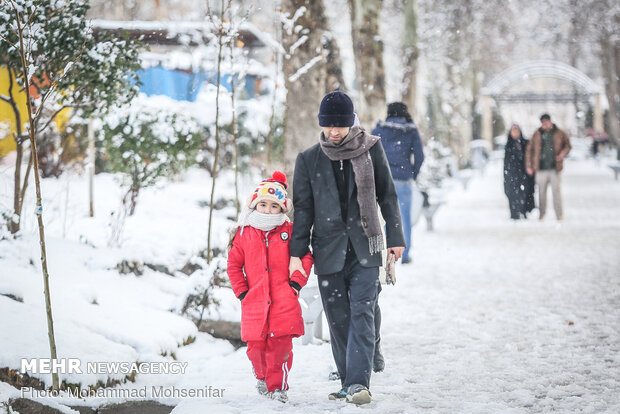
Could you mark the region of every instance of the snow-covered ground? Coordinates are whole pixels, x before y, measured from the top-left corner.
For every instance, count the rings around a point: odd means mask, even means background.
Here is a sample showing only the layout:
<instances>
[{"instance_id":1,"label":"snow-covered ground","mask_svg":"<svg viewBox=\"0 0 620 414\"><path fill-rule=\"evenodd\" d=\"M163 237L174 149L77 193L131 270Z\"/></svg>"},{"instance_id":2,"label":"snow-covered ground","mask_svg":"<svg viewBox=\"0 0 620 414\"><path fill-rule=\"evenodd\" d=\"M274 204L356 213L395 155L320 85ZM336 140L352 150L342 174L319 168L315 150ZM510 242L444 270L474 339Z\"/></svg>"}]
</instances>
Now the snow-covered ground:
<instances>
[{"instance_id":1,"label":"snow-covered ground","mask_svg":"<svg viewBox=\"0 0 620 414\"><path fill-rule=\"evenodd\" d=\"M383 413L438 412L454 413L543 412L620 413L620 186L604 163L597 165L592 160L568 161L563 176L565 220L559 225L550 213L543 223L534 218L518 223L511 222L501 180L501 162L491 163L483 176L475 175L466 191L455 185L435 218L435 231L430 233L419 222L414 232L414 264L397 267L397 287L385 286L380 297L383 315L382 340L387 370L372 377L373 403L360 409ZM123 388L164 387L225 389L223 399L158 399L162 403L177 405L173 413L357 412L357 407L327 400L327 394L338 389L339 383L327 379L333 365L329 344L302 346L299 339L295 343L288 405L264 399L256 394L250 366L243 348L236 351L228 343L197 332L192 323L173 313L193 282L180 275L172 277L148 270L143 277L119 276L114 267L120 258L150 260L177 268L205 244L207 210L196 205L198 200L207 200L208 184L199 171L191 170L181 181L144 192L134 218L128 219L123 248L106 248L108 213L116 207L121 193L99 194L96 220L83 217L84 201L70 201L87 194L79 181L45 180L52 207L47 211L52 298L55 314L59 357L75 357L97 361L173 361L161 351L174 351L178 361L189 363L185 375L138 375L135 382L118 386ZM0 293L23 297L23 303L0 295L0 365L17 369L20 357L47 356L47 339L35 226L27 222L22 240L0 242ZM225 237L227 209L217 212L217 240ZM3 204L10 195L10 174L5 170L0 175ZM0 402L19 395L18 390L0 382ZM100 405L104 399L56 400L73 405ZM109 176L97 176L98 188L114 189ZM94 378L68 377L68 381L90 383ZM181 346L187 336L196 336L195 343ZM219 187L223 194L230 193L230 182ZM71 195L66 203L62 190L69 186ZM65 222L64 207L73 208ZM238 311L232 304L225 315Z\"/></svg>"}]
</instances>

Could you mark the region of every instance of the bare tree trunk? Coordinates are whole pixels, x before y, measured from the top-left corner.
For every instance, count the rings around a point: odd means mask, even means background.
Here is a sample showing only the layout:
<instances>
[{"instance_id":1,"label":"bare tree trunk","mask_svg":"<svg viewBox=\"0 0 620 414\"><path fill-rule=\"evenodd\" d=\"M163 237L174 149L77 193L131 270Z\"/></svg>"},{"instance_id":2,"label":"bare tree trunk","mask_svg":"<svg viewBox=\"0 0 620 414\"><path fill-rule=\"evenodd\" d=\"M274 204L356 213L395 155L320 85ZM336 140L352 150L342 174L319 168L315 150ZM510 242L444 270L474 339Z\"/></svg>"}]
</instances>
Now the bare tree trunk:
<instances>
[{"instance_id":1,"label":"bare tree trunk","mask_svg":"<svg viewBox=\"0 0 620 414\"><path fill-rule=\"evenodd\" d=\"M583 3L579 0L569 0L568 5L568 9L570 13L570 30L567 40L569 63L572 67L577 68L579 56L582 56L581 44L583 43L583 35L586 31L585 20L583 16ZM582 103L579 97L579 89L576 84L572 84L573 96L573 104L577 120L577 133L581 136L585 136L585 119L579 119L579 114L582 110Z\"/></svg>"},{"instance_id":2,"label":"bare tree trunk","mask_svg":"<svg viewBox=\"0 0 620 414\"><path fill-rule=\"evenodd\" d=\"M215 190L215 186L218 174L219 152L220 147L219 126L219 97L221 82L221 66L223 46L224 28L223 29L224 0L221 0L221 16L219 20L218 37L217 77L216 84L217 89L216 98L215 136L215 143L214 158L212 172L212 182L210 198L210 205L208 227L207 256L207 263L210 263L212 258L211 238L212 232L212 221L214 206Z\"/></svg>"},{"instance_id":3,"label":"bare tree trunk","mask_svg":"<svg viewBox=\"0 0 620 414\"><path fill-rule=\"evenodd\" d=\"M32 168L32 153L30 155L25 174L22 181L21 173L24 153L24 145L23 127L21 117L18 106L13 93L13 69L7 68L9 80L9 87L8 89L9 99L3 99L11 108L15 117L16 127L16 131L13 136L16 143L16 161L14 175L14 213L9 227L12 234L17 233L21 227L21 217L24 197L26 192L29 180L29 176Z\"/></svg>"},{"instance_id":4,"label":"bare tree trunk","mask_svg":"<svg viewBox=\"0 0 620 414\"><path fill-rule=\"evenodd\" d=\"M615 40L613 53L615 62L613 77L616 81L616 85L613 104L610 101L610 113L613 109L616 117L609 119L610 124L614 123L613 132L618 150L618 160L620 160L620 41ZM618 15L617 24L620 24L620 17Z\"/></svg>"},{"instance_id":5,"label":"bare tree trunk","mask_svg":"<svg viewBox=\"0 0 620 414\"><path fill-rule=\"evenodd\" d=\"M620 41L618 38L617 30L616 33L614 44L615 71L616 89L618 91L620 91ZM616 12L614 20L614 25L616 29L620 26L620 13ZM615 101L616 105L617 114L620 113L620 97L617 96ZM620 139L620 137L616 139Z\"/></svg>"},{"instance_id":6,"label":"bare tree trunk","mask_svg":"<svg viewBox=\"0 0 620 414\"><path fill-rule=\"evenodd\" d=\"M619 100L619 94L616 67L616 61L614 49L608 38L605 36L600 37L600 43L602 58L602 71L605 82L605 89L609 104L609 108L608 117L610 132L619 147L620 147L620 123L618 117L620 103Z\"/></svg>"},{"instance_id":7,"label":"bare tree trunk","mask_svg":"<svg viewBox=\"0 0 620 414\"><path fill-rule=\"evenodd\" d=\"M230 49L231 69L231 92L232 126L231 124L233 145L234 148L233 155L234 183L235 189L235 194L236 220L238 219L240 212L239 189L238 155L239 149L237 139L236 111L235 100L235 75L233 66L234 60L234 42L232 39L229 44ZM232 21L231 17L230 21Z\"/></svg>"},{"instance_id":8,"label":"bare tree trunk","mask_svg":"<svg viewBox=\"0 0 620 414\"><path fill-rule=\"evenodd\" d=\"M30 153L26 170L23 180L23 184L21 188L20 195L19 199L20 201L18 212L19 217L21 222L21 216L23 208L25 194L27 189L29 180L29 176L31 172L33 164L33 158L32 153Z\"/></svg>"},{"instance_id":9,"label":"bare tree trunk","mask_svg":"<svg viewBox=\"0 0 620 414\"><path fill-rule=\"evenodd\" d=\"M42 201L38 160L33 118L33 113L30 94L30 80L28 77L28 65L26 59L23 35L23 28L21 22L19 13L16 8L15 4L13 4L15 11L16 21L19 37L19 42L22 71L22 75L24 79L29 122L29 135L35 175L35 184L37 203L37 208L36 210L38 222L41 254L41 261L44 284L48 330L48 337L51 355L51 360L57 360L57 356L54 332L49 283L49 275L47 267L47 260L45 238L43 219ZM52 386L53 390L59 390L59 381L58 372L52 371Z\"/></svg>"},{"instance_id":10,"label":"bare tree trunk","mask_svg":"<svg viewBox=\"0 0 620 414\"><path fill-rule=\"evenodd\" d=\"M464 92L470 85L467 76L473 72L471 64L462 68L452 63L461 61L470 55L473 48L471 33L465 30L468 19L472 12L470 2L464 2L462 6L454 7L449 14L450 23L448 39L452 39L447 47L448 59L445 64L448 82L454 90L462 89ZM452 107L452 111L448 117L450 147L460 160L469 159L469 143L472 139L471 114L471 103L467 98L463 97L446 102Z\"/></svg>"},{"instance_id":11,"label":"bare tree trunk","mask_svg":"<svg viewBox=\"0 0 620 414\"><path fill-rule=\"evenodd\" d=\"M134 184L133 183L123 198L123 204L126 211L128 211L128 216L133 216L135 212L135 207L136 209L138 194L139 196L140 187Z\"/></svg>"},{"instance_id":12,"label":"bare tree trunk","mask_svg":"<svg viewBox=\"0 0 620 414\"><path fill-rule=\"evenodd\" d=\"M287 54L283 63L283 71L287 93L284 132L284 169L287 174L292 175L294 163L298 153L317 142L317 138L320 131L318 124L317 115L321 100L325 93L326 68L323 63L324 55L322 42L323 30L322 26L326 20L324 6L322 0L283 0L283 10L290 13L289 18L301 14L295 22L285 27L283 34L283 45ZM295 25L303 28L299 34L294 31ZM304 42L301 36L306 36ZM294 51L290 48L295 45Z\"/></svg>"},{"instance_id":13,"label":"bare tree trunk","mask_svg":"<svg viewBox=\"0 0 620 414\"><path fill-rule=\"evenodd\" d=\"M276 127L275 125L276 107L276 91L274 90L273 94L274 94L272 102L272 112L270 117L269 126L269 131L266 138L266 171L262 172L265 173L271 169L272 160L271 151L271 146L273 139L274 131Z\"/></svg>"},{"instance_id":14,"label":"bare tree trunk","mask_svg":"<svg viewBox=\"0 0 620 414\"><path fill-rule=\"evenodd\" d=\"M471 139L477 139L481 138L481 136L479 124L476 120L476 107L478 103L478 97L480 92L480 88L478 80L478 76L479 74L477 66L476 61L472 61L471 74L472 78L471 85L472 97L469 108L470 114Z\"/></svg>"},{"instance_id":15,"label":"bare tree trunk","mask_svg":"<svg viewBox=\"0 0 620 414\"><path fill-rule=\"evenodd\" d=\"M94 218L94 183L95 165L96 161L95 156L95 148L94 129L92 116L88 118L88 139L89 143L88 148L89 168L89 216Z\"/></svg>"},{"instance_id":16,"label":"bare tree trunk","mask_svg":"<svg viewBox=\"0 0 620 414\"><path fill-rule=\"evenodd\" d=\"M386 111L385 74L383 60L383 43L379 38L379 27L381 7L381 0L349 0L351 10L353 47L355 55L356 78L359 95L357 112L362 125L367 128L371 127L374 123Z\"/></svg>"},{"instance_id":17,"label":"bare tree trunk","mask_svg":"<svg viewBox=\"0 0 620 414\"><path fill-rule=\"evenodd\" d=\"M337 90L346 90L342 68L342 62L340 54L340 49L336 40L331 33L327 32L325 38L325 48L328 53L326 60L326 72L327 70L326 86L325 90L329 92Z\"/></svg>"},{"instance_id":18,"label":"bare tree trunk","mask_svg":"<svg viewBox=\"0 0 620 414\"><path fill-rule=\"evenodd\" d=\"M403 5L405 14L404 25L405 23L403 48L404 54L404 64L403 83L402 100L408 107L411 114L416 118L418 114L416 109L417 77L418 61L419 53L417 27L418 29L417 4L416 0L404 0Z\"/></svg>"},{"instance_id":19,"label":"bare tree trunk","mask_svg":"<svg viewBox=\"0 0 620 414\"><path fill-rule=\"evenodd\" d=\"M276 111L277 99L276 94L278 85L276 81L272 99L271 114L269 122L269 131L266 138L266 169L267 171L271 170L272 159L271 152L271 146L273 139L274 132L276 127L275 123ZM276 69L276 79L277 77L277 71ZM266 171L262 172L266 174Z\"/></svg>"},{"instance_id":20,"label":"bare tree trunk","mask_svg":"<svg viewBox=\"0 0 620 414\"><path fill-rule=\"evenodd\" d=\"M616 41L614 49L615 64L615 68L616 90L620 91L620 42ZM617 99L616 101L616 105L619 105L620 103Z\"/></svg>"},{"instance_id":21,"label":"bare tree trunk","mask_svg":"<svg viewBox=\"0 0 620 414\"><path fill-rule=\"evenodd\" d=\"M279 81L281 66L282 68L282 54L279 47L274 47L274 87L271 106L271 114L269 124L269 131L266 138L266 171L262 172L267 174L267 171L271 171L272 157L272 144L275 128L276 130L276 117L277 93L280 87ZM278 8L276 12L275 37L278 44L282 44L282 23L281 19L282 15L282 9Z\"/></svg>"},{"instance_id":22,"label":"bare tree trunk","mask_svg":"<svg viewBox=\"0 0 620 414\"><path fill-rule=\"evenodd\" d=\"M9 67L7 67L9 87L8 90L9 97L8 101L5 100L12 108L15 118L16 131L13 136L16 144L16 161L14 175L14 214L11 220L10 227L11 234L14 234L18 232L20 228L21 208L22 201L21 196L21 168L23 157L23 144L21 115L13 94L13 70Z\"/></svg>"},{"instance_id":23,"label":"bare tree trunk","mask_svg":"<svg viewBox=\"0 0 620 414\"><path fill-rule=\"evenodd\" d=\"M471 99L466 99L470 105L464 105L464 119L468 124L466 140L463 144L465 150L469 150L468 143L473 140L481 137L477 133L477 129L475 121L475 109L477 102L477 98L479 94L478 76L479 70L479 65L475 46L477 37L475 31L467 30L465 39L466 51L466 56L469 56L470 62L464 76L465 80L464 84L465 88L470 87L471 93ZM466 2L464 13L464 18L465 22L474 22L475 5ZM462 23L466 25L468 23Z\"/></svg>"},{"instance_id":24,"label":"bare tree trunk","mask_svg":"<svg viewBox=\"0 0 620 414\"><path fill-rule=\"evenodd\" d=\"M21 167L23 156L23 146L20 139L16 137L16 161L14 175L14 213L11 219L11 233L13 234L17 233L20 229L21 215L20 216L21 206L21 200L20 196L21 192ZM17 131L14 135L18 136Z\"/></svg>"}]
</instances>

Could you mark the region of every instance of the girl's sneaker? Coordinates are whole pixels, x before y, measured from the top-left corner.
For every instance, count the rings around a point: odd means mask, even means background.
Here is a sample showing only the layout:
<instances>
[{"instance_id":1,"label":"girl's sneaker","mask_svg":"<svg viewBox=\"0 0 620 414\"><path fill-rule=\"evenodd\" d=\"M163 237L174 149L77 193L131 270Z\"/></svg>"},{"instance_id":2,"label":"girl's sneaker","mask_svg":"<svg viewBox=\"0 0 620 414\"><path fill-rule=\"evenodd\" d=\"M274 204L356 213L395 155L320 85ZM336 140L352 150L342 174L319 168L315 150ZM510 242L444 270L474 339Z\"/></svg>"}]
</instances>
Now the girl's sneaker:
<instances>
[{"instance_id":1,"label":"girl's sneaker","mask_svg":"<svg viewBox=\"0 0 620 414\"><path fill-rule=\"evenodd\" d=\"M277 389L272 392L268 393L268 396L272 399L284 403L288 402L287 390L283 390Z\"/></svg>"},{"instance_id":2,"label":"girl's sneaker","mask_svg":"<svg viewBox=\"0 0 620 414\"><path fill-rule=\"evenodd\" d=\"M344 388L336 392L330 393L328 397L329 400L343 400L347 397L347 393L345 389Z\"/></svg>"},{"instance_id":3,"label":"girl's sneaker","mask_svg":"<svg viewBox=\"0 0 620 414\"><path fill-rule=\"evenodd\" d=\"M267 395L268 393L268 388L267 388L265 380L259 380L261 379L257 380L256 388L259 394L262 395Z\"/></svg>"}]
</instances>

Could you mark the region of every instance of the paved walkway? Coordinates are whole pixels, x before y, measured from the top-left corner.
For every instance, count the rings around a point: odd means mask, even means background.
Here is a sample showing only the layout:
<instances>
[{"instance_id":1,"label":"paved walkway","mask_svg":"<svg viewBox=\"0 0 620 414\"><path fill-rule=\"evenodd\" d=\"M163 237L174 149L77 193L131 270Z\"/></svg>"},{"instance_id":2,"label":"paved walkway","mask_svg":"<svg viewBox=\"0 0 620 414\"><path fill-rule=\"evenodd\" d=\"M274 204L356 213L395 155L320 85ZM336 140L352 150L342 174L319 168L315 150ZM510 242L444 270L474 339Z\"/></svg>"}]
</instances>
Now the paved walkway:
<instances>
[{"instance_id":1,"label":"paved walkway","mask_svg":"<svg viewBox=\"0 0 620 414\"><path fill-rule=\"evenodd\" d=\"M520 223L510 223L507 201L503 194L500 162L489 167L484 176L472 181L470 190L456 194L438 215L434 233L426 233L421 226L416 227L415 264L408 273L402 269L398 289L385 289L382 298L385 319L384 332L388 371L377 377L375 392L377 401L397 399L407 411L476 412L577 412L620 412L620 183L614 181L609 169L589 161L569 162L563 175L565 219L559 226L551 214L541 223L535 217Z\"/></svg>"},{"instance_id":2,"label":"paved walkway","mask_svg":"<svg viewBox=\"0 0 620 414\"><path fill-rule=\"evenodd\" d=\"M373 375L371 385L374 401L367 408L374 412L391 413L439 412L443 413L620 412L620 185L606 166L597 166L591 161L568 161L563 175L565 219L560 225L553 218L540 222L535 218L517 223L510 222L507 201L503 194L501 162L490 164L484 176L473 179L468 190L455 189L436 217L435 232L427 233L423 221L415 229L415 264L398 267L398 285L385 287L380 298L384 319L382 331L386 371ZM227 374L213 375L207 382L227 387L228 397L223 400L183 401L173 410L174 414L186 414L209 408L232 412L329 412L356 413L358 409L343 402L327 401L327 393L338 390L339 384L326 378L333 365L329 345L303 346L296 344L288 407L272 401L265 401L255 394L249 364L242 349L219 362L227 367Z\"/></svg>"}]
</instances>

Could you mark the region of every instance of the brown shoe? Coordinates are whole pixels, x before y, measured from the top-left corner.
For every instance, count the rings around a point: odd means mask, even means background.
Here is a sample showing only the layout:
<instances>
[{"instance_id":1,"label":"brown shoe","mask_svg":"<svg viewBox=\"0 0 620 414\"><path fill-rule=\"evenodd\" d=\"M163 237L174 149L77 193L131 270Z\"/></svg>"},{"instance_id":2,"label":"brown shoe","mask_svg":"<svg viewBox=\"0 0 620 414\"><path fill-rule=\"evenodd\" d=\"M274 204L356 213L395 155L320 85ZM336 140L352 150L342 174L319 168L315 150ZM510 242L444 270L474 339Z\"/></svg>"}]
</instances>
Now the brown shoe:
<instances>
[{"instance_id":1,"label":"brown shoe","mask_svg":"<svg viewBox=\"0 0 620 414\"><path fill-rule=\"evenodd\" d=\"M539 216L539 220L543 220L545 215L544 214L540 214Z\"/></svg>"}]
</instances>

